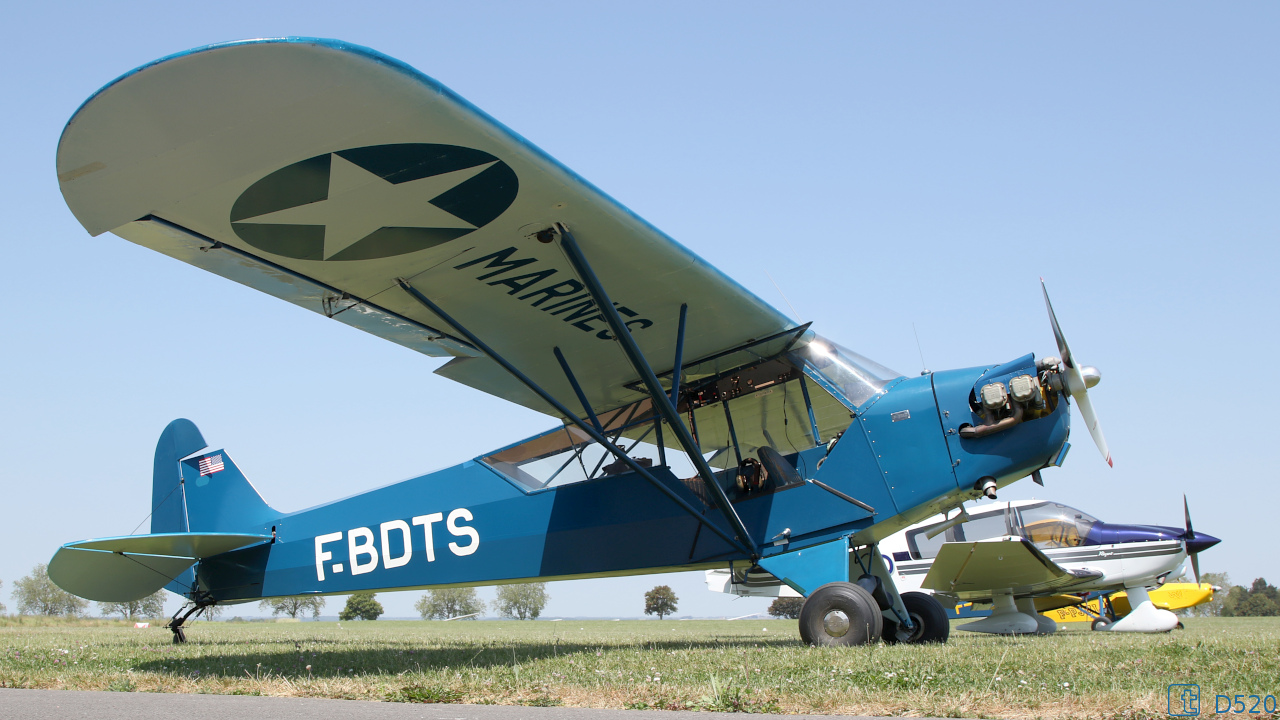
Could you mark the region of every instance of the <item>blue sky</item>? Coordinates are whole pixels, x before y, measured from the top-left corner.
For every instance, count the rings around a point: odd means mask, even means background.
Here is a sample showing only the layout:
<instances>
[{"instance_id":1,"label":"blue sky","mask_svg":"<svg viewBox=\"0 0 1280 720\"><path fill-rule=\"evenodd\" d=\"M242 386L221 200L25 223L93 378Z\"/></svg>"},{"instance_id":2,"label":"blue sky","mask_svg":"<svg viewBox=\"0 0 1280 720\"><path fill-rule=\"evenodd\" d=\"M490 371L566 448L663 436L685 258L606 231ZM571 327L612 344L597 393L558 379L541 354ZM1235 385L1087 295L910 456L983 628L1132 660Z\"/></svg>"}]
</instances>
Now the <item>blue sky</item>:
<instances>
[{"instance_id":1,"label":"blue sky","mask_svg":"<svg viewBox=\"0 0 1280 720\"><path fill-rule=\"evenodd\" d=\"M1125 3L1120 5L647 3L625 8L599 3L138 3L25 3L6 10L1 127L9 138L1 184L7 218L0 282L7 291L0 387L0 600L10 604L11 583L70 539L129 533L147 514L154 439L171 418L190 417L213 444L226 447L272 505L289 511L459 462L549 426L546 418L431 375L437 362L109 236L89 238L61 202L53 157L62 126L85 97L121 73L170 53L218 41L283 34L335 37L372 47L423 70L521 134L770 302L786 309L768 274L818 332L906 374L941 369L997 363L1030 352L1056 354L1036 280L1044 275L1075 354L1104 373L1093 397L1117 465L1107 469L1079 423L1067 465L1045 475L1045 490L1023 481L1001 497L1053 497L1111 521L1180 525L1182 493L1189 495L1196 527L1225 540L1201 559L1203 570L1227 570L1237 583L1280 576L1273 534L1277 472L1270 456L1280 398L1267 361L1276 356L1277 236L1280 229L1280 47L1273 39L1280 11L1274 4ZM735 616L762 610L768 602L712 596L693 575L553 583L548 615L638 616L643 591L663 581L676 587L682 614ZM409 615L418 592L382 596L391 615Z\"/></svg>"}]
</instances>

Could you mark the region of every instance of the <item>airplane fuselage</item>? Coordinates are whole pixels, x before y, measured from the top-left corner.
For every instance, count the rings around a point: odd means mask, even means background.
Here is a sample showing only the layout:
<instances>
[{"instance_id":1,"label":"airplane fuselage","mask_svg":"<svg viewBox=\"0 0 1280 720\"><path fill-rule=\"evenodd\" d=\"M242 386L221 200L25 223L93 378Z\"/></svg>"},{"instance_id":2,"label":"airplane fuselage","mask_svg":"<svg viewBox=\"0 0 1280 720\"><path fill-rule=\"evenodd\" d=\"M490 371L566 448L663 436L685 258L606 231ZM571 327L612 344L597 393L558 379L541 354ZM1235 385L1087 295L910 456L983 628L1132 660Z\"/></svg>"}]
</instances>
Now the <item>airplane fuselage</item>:
<instances>
[{"instance_id":1,"label":"airplane fuselage","mask_svg":"<svg viewBox=\"0 0 1280 720\"><path fill-rule=\"evenodd\" d=\"M685 512L639 474L627 472L533 491L479 458L445 469L303 511L255 518L252 525L216 527L216 531L270 534L274 540L199 562L194 585L222 603L264 597L572 578L719 567L751 559ZM992 476L1002 486L1050 463L1064 444L1069 420L1063 404L1051 415L983 440L961 441L955 431L961 422L972 422L967 397L984 368L899 380L855 411L850 426L835 445L811 447L785 457L805 479L816 480L875 509L873 514L807 481L764 493L735 495L732 503L763 557L851 535L859 542L873 542L977 494L977 480ZM696 483L660 466L650 469L654 478L702 512L707 522L724 523L695 490ZM202 488L187 482L187 503L200 505ZM731 487L733 467L719 478ZM216 488L216 473L205 487Z\"/></svg>"}]
</instances>

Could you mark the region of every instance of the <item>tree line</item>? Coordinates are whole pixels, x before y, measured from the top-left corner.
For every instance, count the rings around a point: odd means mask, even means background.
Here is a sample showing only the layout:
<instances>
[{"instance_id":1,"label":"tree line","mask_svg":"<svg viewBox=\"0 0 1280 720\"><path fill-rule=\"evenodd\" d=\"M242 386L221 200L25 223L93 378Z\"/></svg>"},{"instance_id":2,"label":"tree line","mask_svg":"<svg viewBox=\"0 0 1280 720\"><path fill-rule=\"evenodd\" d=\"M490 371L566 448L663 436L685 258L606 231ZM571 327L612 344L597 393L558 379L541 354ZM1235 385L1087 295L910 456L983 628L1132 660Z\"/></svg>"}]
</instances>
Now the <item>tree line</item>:
<instances>
[{"instance_id":1,"label":"tree line","mask_svg":"<svg viewBox=\"0 0 1280 720\"><path fill-rule=\"evenodd\" d=\"M88 614L90 602L61 589L49 578L46 563L36 565L28 576L14 582L12 594L19 614L30 615L81 617ZM447 588L429 591L415 606L424 619L448 619L464 615L481 614L486 610L486 604L478 598L474 588ZM491 607L499 616L515 619L537 619L549 600L545 583L502 585ZM126 620L162 618L165 614L165 591L161 590L142 599L128 602L97 602L101 616L119 615ZM316 595L263 599L258 607L276 616L286 615L292 618L308 615L317 618L327 603L324 597ZM351 595L339 615L341 621L378 619L385 611L373 592L358 592ZM213 619L221 614L222 607L215 606L206 610L206 617ZM0 602L0 614L8 613L7 607Z\"/></svg>"},{"instance_id":2,"label":"tree line","mask_svg":"<svg viewBox=\"0 0 1280 720\"><path fill-rule=\"evenodd\" d=\"M1255 579L1249 587L1232 584L1227 573L1203 573L1200 581L1223 589L1215 592L1212 600L1181 612L1186 615L1196 617L1253 617L1280 616L1280 590L1262 578Z\"/></svg>"},{"instance_id":3,"label":"tree line","mask_svg":"<svg viewBox=\"0 0 1280 720\"><path fill-rule=\"evenodd\" d=\"M65 591L51 581L48 576L46 563L36 564L30 574L14 582L12 594L19 614L76 617L82 617L88 613L90 602ZM130 602L97 602L99 613L103 616L118 615L127 620L158 618L164 615L164 591L159 591L147 597ZM0 602L0 615L8 611Z\"/></svg>"},{"instance_id":4,"label":"tree line","mask_svg":"<svg viewBox=\"0 0 1280 720\"><path fill-rule=\"evenodd\" d=\"M475 619L490 609L500 617L519 620L534 620L540 616L550 599L545 583L499 585L494 602L486 604L472 587L431 589L415 603L414 608L424 620ZM1204 573L1201 581L1221 588L1210 602L1181 612L1193 616L1251 617L1280 615L1280 590L1262 578L1255 579L1250 586L1232 585L1227 573ZM78 617L87 615L90 602L61 589L49 579L46 564L35 565L29 575L14 582L12 594L19 614ZM164 616L165 593L161 590L143 599L127 602L98 602L97 607L102 616L118 615L125 620L160 618ZM325 598L316 595L264 599L258 607L276 616L284 615L295 619L302 615L318 618L326 603ZM378 619L385 611L373 592L358 592L351 595L339 615L341 621ZM644 594L644 613L662 618L676 613L678 598L669 586L660 585ZM781 618L798 619L804 598L778 598L767 608L770 615ZM214 620L222 609L215 606L207 617ZM0 614L8 613L6 606L0 602Z\"/></svg>"},{"instance_id":5,"label":"tree line","mask_svg":"<svg viewBox=\"0 0 1280 720\"><path fill-rule=\"evenodd\" d=\"M495 600L489 605L480 599L473 587L430 589L414 606L423 619L449 620L457 618L475 619L490 609L501 617L519 620L534 620L540 616L551 598L544 583L499 585ZM19 614L78 617L88 614L89 601L62 590L49 578L46 564L37 564L29 575L15 582L13 593ZM163 618L165 595L163 589L143 599L126 602L97 602L101 616L119 615L126 620ZM259 603L259 609L278 616L319 618L327 599L317 595L266 598ZM339 616L340 621L375 620L385 613L374 592L357 592L349 596ZM645 594L644 613L664 618L677 610L677 597L670 587L663 585L654 588ZM215 605L206 616L214 620L222 609ZM6 606L0 602L0 615L7 612Z\"/></svg>"},{"instance_id":6,"label":"tree line","mask_svg":"<svg viewBox=\"0 0 1280 720\"><path fill-rule=\"evenodd\" d=\"M484 613L488 607L478 596L474 587L444 588L430 590L418 600L414 607L423 619L473 619ZM539 616L549 600L545 583L503 585L499 587L492 608L499 616L519 620L532 620ZM339 621L375 620L384 613L384 608L376 599L376 593L365 591L352 594L339 614ZM319 596L310 596L303 598L276 598L262 601L260 607L272 611L273 615L286 614L296 618L301 612L309 612L316 618L326 602Z\"/></svg>"}]
</instances>

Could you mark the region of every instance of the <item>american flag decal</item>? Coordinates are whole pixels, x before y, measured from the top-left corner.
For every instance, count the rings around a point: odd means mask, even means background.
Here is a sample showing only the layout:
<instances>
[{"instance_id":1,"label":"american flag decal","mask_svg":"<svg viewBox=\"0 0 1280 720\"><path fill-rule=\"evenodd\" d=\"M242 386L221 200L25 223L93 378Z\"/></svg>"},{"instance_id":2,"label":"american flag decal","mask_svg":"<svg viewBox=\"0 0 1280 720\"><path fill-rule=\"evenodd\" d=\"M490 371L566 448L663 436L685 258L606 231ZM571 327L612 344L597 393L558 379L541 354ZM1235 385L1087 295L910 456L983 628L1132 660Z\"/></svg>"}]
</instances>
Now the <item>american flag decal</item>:
<instances>
[{"instance_id":1,"label":"american flag decal","mask_svg":"<svg viewBox=\"0 0 1280 720\"><path fill-rule=\"evenodd\" d=\"M224 470L223 457L219 454L205 457L200 459L198 465L200 476L210 475L220 471Z\"/></svg>"}]
</instances>

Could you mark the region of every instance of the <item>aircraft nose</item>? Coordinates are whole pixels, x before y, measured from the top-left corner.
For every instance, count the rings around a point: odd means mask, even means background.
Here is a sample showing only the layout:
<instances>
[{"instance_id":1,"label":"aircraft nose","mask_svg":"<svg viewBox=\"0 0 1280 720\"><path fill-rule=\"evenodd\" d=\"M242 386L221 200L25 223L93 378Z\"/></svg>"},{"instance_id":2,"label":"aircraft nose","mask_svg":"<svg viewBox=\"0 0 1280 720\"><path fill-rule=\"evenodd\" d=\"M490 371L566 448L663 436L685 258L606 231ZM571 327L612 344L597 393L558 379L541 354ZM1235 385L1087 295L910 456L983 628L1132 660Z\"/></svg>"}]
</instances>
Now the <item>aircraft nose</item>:
<instances>
[{"instance_id":1,"label":"aircraft nose","mask_svg":"<svg viewBox=\"0 0 1280 720\"><path fill-rule=\"evenodd\" d=\"M1201 552L1218 544L1220 539L1202 532L1196 531L1194 539L1187 539L1186 543L1187 553L1194 554Z\"/></svg>"}]
</instances>

